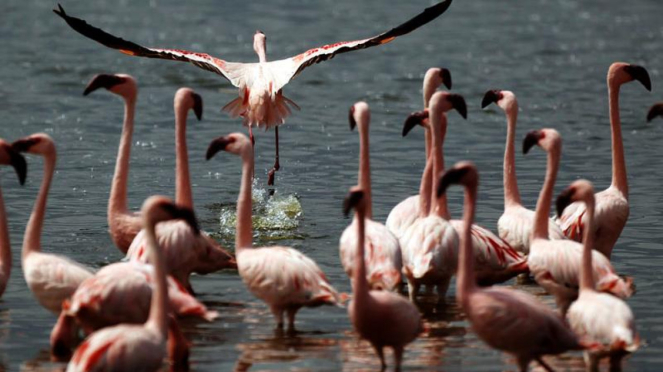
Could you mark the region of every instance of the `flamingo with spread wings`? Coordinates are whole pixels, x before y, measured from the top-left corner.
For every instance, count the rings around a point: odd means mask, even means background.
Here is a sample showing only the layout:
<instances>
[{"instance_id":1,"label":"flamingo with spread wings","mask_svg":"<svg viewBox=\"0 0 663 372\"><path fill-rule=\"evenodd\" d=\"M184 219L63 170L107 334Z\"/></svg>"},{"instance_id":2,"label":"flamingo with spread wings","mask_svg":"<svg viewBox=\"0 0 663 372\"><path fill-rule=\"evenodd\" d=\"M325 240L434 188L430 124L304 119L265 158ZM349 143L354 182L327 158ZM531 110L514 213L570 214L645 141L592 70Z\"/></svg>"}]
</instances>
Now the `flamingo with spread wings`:
<instances>
[{"instance_id":1,"label":"flamingo with spread wings","mask_svg":"<svg viewBox=\"0 0 663 372\"><path fill-rule=\"evenodd\" d=\"M266 35L258 30L254 36L253 47L259 58L259 63L245 63L229 62L204 53L199 53L176 49L148 48L114 36L88 24L84 20L67 15L60 5L53 11L61 17L76 31L110 48L117 49L123 53L134 56L190 62L196 66L223 76L233 85L239 89L239 97L227 104L223 109L233 117L241 116L248 128L253 143L253 135L251 129L254 126L269 128L274 127L276 139L276 162L270 171L268 184L273 185L274 173L280 168L278 150L278 128L291 113L290 107L300 109L295 103L283 95L282 88L299 74L307 67L320 62L328 60L339 54L389 43L397 37L411 32L436 18L447 10L453 0L445 0L430 7L401 25L373 37L359 40L338 42L311 49L290 58L267 62L266 51Z\"/></svg>"}]
</instances>

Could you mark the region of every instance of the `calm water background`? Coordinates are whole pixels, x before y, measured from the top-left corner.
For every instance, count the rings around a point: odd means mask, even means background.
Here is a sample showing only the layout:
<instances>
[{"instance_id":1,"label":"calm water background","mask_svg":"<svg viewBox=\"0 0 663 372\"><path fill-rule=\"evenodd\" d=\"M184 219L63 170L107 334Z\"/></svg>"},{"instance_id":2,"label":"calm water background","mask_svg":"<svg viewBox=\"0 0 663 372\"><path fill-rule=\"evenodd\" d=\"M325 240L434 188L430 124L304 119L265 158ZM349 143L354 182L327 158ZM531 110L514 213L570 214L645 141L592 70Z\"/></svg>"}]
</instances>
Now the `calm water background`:
<instances>
[{"instance_id":1,"label":"calm water background","mask_svg":"<svg viewBox=\"0 0 663 372\"><path fill-rule=\"evenodd\" d=\"M629 301L647 345L626 361L626 371L659 371L663 365L663 273L661 163L662 121L647 125L644 119L650 104L663 99L663 29L661 0L538 0L526 1L456 0L446 14L418 31L382 47L344 55L308 69L284 90L303 110L294 114L281 131L282 171L278 172L277 194L299 196L303 211L299 227L277 243L291 245L315 259L339 291L351 290L338 258L338 238L349 221L341 217L341 199L356 179L358 135L348 129L347 110L355 101L366 100L372 108L372 156L375 218L383 221L394 204L415 192L423 162L423 133L419 129L403 140L400 135L404 115L421 107L421 79L428 66L443 66L452 70L454 91L465 95L469 106L468 122L452 112L445 146L447 166L465 158L475 161L482 173L477 222L494 229L502 208L502 156L506 129L504 115L495 106L483 112L478 106L486 89L513 89L520 104L518 139L528 131L546 126L557 128L564 138L564 152L556 193L577 177L590 178L600 190L610 183L610 141L605 74L611 62L619 60L645 65L651 75L654 92L649 94L638 82L622 87L621 112L631 191L631 216L613 254L616 271L634 276L639 292ZM10 140L41 130L55 138L59 156L42 239L44 251L60 253L95 268L122 259L107 235L106 206L123 117L121 99L104 91L82 98L83 87L95 73L132 73L140 87L131 160L129 205L136 209L149 194L174 194L174 125L172 101L176 88L189 85L204 97L206 109L203 122L189 121L189 146L195 204L206 231L218 232L220 209L234 205L239 185L240 160L224 153L207 163L202 157L210 139L242 128L219 110L237 91L218 76L186 64L126 57L77 35L51 12L55 1L4 0L0 30L3 53L0 81L1 137ZM230 61L257 61L250 44L257 28L268 35L268 57L278 60L326 43L369 36L401 22L431 3L427 1L268 1L157 0L143 1L64 1L65 10L115 34L145 45L204 51ZM186 332L193 344L192 371L365 371L378 369L377 360L367 343L356 341L344 309L326 308L300 311L297 326L303 332L292 338L275 336L272 317L264 305L247 292L236 273L225 272L194 278L193 284L203 301L223 315L214 324L186 321ZM512 358L488 348L469 331L449 291L449 308L439 308L424 300L422 307L432 331L408 347L405 357L405 371L487 371L516 369ZM16 266L0 305L0 370L62 370L64 366L48 359L49 333L57 318L36 304L23 279L20 265ZM19 188L11 170L2 168L2 181L16 264L20 263L22 233L41 180L42 160L30 155L28 184ZM525 203L533 207L544 175L545 155L537 150L527 157L516 155L520 187ZM256 173L262 183L273 160L273 134L259 132L257 138ZM561 370L583 370L580 353L547 359ZM460 190L451 192L452 214L460 215ZM277 244L261 236L258 244ZM539 288L527 285L524 289L539 294Z\"/></svg>"}]
</instances>

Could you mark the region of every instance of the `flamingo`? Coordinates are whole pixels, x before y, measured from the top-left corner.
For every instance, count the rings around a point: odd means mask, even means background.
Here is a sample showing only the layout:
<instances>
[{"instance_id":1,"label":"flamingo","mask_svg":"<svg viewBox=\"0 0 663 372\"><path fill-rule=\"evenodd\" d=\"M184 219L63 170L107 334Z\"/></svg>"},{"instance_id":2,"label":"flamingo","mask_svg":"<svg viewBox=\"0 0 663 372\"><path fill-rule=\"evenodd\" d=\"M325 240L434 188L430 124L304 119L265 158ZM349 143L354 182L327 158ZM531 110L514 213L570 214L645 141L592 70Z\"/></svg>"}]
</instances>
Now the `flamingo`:
<instances>
[{"instance_id":1,"label":"flamingo","mask_svg":"<svg viewBox=\"0 0 663 372\"><path fill-rule=\"evenodd\" d=\"M651 107L649 111L648 110L647 121L649 122L655 118L655 117L659 116L663 117L663 101L659 103L655 104Z\"/></svg>"},{"instance_id":2,"label":"flamingo","mask_svg":"<svg viewBox=\"0 0 663 372\"><path fill-rule=\"evenodd\" d=\"M209 145L206 155L207 161L221 150L240 156L242 161L242 174L240 190L237 205L237 219L235 249L239 273L250 292L267 304L274 316L277 323L277 329L283 329L283 313L287 311L289 331L293 332L296 313L302 307L316 307L322 305L340 305L340 296L314 261L293 248L280 246L253 248L251 214L252 214L251 177L253 165L253 152L250 140L241 133L233 133L227 136L214 139Z\"/></svg>"},{"instance_id":3,"label":"flamingo","mask_svg":"<svg viewBox=\"0 0 663 372\"><path fill-rule=\"evenodd\" d=\"M525 208L522 204L518 187L515 163L515 147L516 125L519 107L515 94L507 90L490 90L485 93L481 105L483 109L493 102L505 112L507 120L507 134L503 165L504 212L498 221L498 235L514 249L526 255L529 253L529 245L535 211ZM561 229L553 220L549 218L549 235L551 240L566 239Z\"/></svg>"},{"instance_id":4,"label":"flamingo","mask_svg":"<svg viewBox=\"0 0 663 372\"><path fill-rule=\"evenodd\" d=\"M84 20L67 15L61 6L53 11L67 22L70 27L81 34L108 47L129 55L189 62L200 68L216 73L224 77L234 86L238 88L239 97L222 107L232 118L241 116L253 142L253 134L251 130L254 125L269 128L275 128L276 157L274 166L269 173L268 185L273 185L275 171L279 170L278 126L284 123L291 112L290 107L300 110L294 102L283 95L282 88L307 67L320 62L328 60L339 54L389 43L397 37L407 34L435 19L447 10L453 0L446 0L427 8L421 13L395 28L370 38L352 41L344 41L313 48L290 58L267 62L266 36L262 31L256 31L253 42L253 47L259 59L259 63L243 63L229 62L206 54L174 49L147 48L114 36L88 24Z\"/></svg>"},{"instance_id":5,"label":"flamingo","mask_svg":"<svg viewBox=\"0 0 663 372\"><path fill-rule=\"evenodd\" d=\"M562 212L566 206L572 202L583 202L587 211L587 223L583 238L584 246L582 260L579 295L577 300L571 304L566 316L569 324L577 335L600 346L585 352L585 359L588 364L588 371L598 371L598 363L601 357L610 357L610 371L621 371L621 359L627 354L635 351L639 346L639 339L635 327L633 314L629 306L622 300L608 294L597 292L594 288L594 279L592 275L592 253L595 236L592 231L595 207L595 199L593 186L588 180L577 180L559 195L556 203L558 214Z\"/></svg>"},{"instance_id":6,"label":"flamingo","mask_svg":"<svg viewBox=\"0 0 663 372\"><path fill-rule=\"evenodd\" d=\"M372 219L372 205L370 171L369 138L370 111L368 105L364 102L359 102L351 107L349 116L351 131L357 125L360 138L359 186L363 189L365 201L364 225L366 225L366 245L363 249L366 253L365 261L367 262L366 272L368 283L372 289L398 290L401 282L402 256L399 241L386 226ZM354 262L357 249L357 218L346 228L341 236L339 244L339 251L342 265L347 275L351 277L355 266Z\"/></svg>"},{"instance_id":7,"label":"flamingo","mask_svg":"<svg viewBox=\"0 0 663 372\"><path fill-rule=\"evenodd\" d=\"M423 329L420 312L412 303L399 295L384 291L370 290L370 285L367 279L367 268L365 263L366 229L366 222L370 221L370 199L360 185L359 186L351 189L344 202L344 215L348 215L351 209L355 209L355 222L351 225L356 231L354 238L357 239L355 252L354 269L352 274L353 290L353 299L348 308L348 313L355 330L361 337L369 341L380 358L382 370L386 368L383 352L383 347L390 347L394 349L395 370L400 371L404 346L416 339Z\"/></svg>"},{"instance_id":8,"label":"flamingo","mask_svg":"<svg viewBox=\"0 0 663 372\"><path fill-rule=\"evenodd\" d=\"M167 271L193 294L189 278L192 272L200 274L206 274L226 268L236 268L236 263L233 257L218 244L215 240L205 233L196 233L183 221L176 220L163 223L157 225L156 230L160 246L164 248ZM192 109L199 121L202 117L202 98L189 88L181 88L176 92L174 100L174 108L176 120L176 204L193 209L193 202L189 169L188 153L186 141L186 119L189 111ZM142 229L134 239L126 254L129 260L148 263L150 258L146 253L146 232Z\"/></svg>"},{"instance_id":9,"label":"flamingo","mask_svg":"<svg viewBox=\"0 0 663 372\"><path fill-rule=\"evenodd\" d=\"M396 237L400 239L404 232L419 216L419 211L420 203L418 193L405 199L398 204L391 210L385 223L387 227ZM448 88L446 89L451 89L452 85L451 75L449 70L445 68L431 68L425 73L423 84L423 93L424 109L428 108L430 99L433 94L442 83ZM428 167L431 144L431 135L429 130L425 130L425 153L426 165L422 174L421 185L427 188L424 192L430 194L432 163ZM403 137L407 134L403 132ZM425 208L430 207L427 204Z\"/></svg>"},{"instance_id":10,"label":"flamingo","mask_svg":"<svg viewBox=\"0 0 663 372\"><path fill-rule=\"evenodd\" d=\"M10 276L12 261L12 255L6 216L4 205L4 199L0 188L0 298L5 290ZM19 179L20 185L24 184L27 172L27 165L23 156L17 152L6 142L0 138L0 165L11 165L15 170Z\"/></svg>"},{"instance_id":11,"label":"flamingo","mask_svg":"<svg viewBox=\"0 0 663 372\"><path fill-rule=\"evenodd\" d=\"M537 283L553 295L562 315L566 315L569 306L578 296L579 277L582 258L582 245L572 240L549 240L548 233L548 222L553 189L557 174L561 152L561 138L558 132L553 129L545 128L527 133L523 143L523 152L527 154L533 146L537 145L547 152L547 168L544 183L537 202L528 258L528 265ZM621 298L630 297L633 293L632 278L623 279L616 274L608 258L597 251L593 251L592 266L597 289L602 292L606 292Z\"/></svg>"},{"instance_id":12,"label":"flamingo","mask_svg":"<svg viewBox=\"0 0 663 372\"><path fill-rule=\"evenodd\" d=\"M436 190L442 195L451 184L461 184L465 189L465 198L459 262L459 270L456 282L456 299L467 315L473 331L490 346L515 356L521 372L526 371L530 362L535 360L548 371L553 371L542 359L542 355L555 355L571 350L580 350L585 348L559 315L531 295L521 291L500 287L480 288L475 282L473 245L469 226L473 225L479 177L476 167L471 162L459 162L442 176Z\"/></svg>"},{"instance_id":13,"label":"flamingo","mask_svg":"<svg viewBox=\"0 0 663 372\"><path fill-rule=\"evenodd\" d=\"M56 163L56 147L50 136L44 133L37 133L18 140L11 144L14 150L38 155L44 157L44 176L39 193L25 231L22 250L22 266L25 280L33 294L41 305L48 310L56 314L60 314L63 301L69 298L80 284L93 275L91 270L63 256L59 255L41 252L41 232L44 220L47 199Z\"/></svg>"},{"instance_id":14,"label":"flamingo","mask_svg":"<svg viewBox=\"0 0 663 372\"><path fill-rule=\"evenodd\" d=\"M111 327L104 328L92 334L78 347L66 369L67 372L88 371L158 371L166 355L166 341L168 326L168 299L165 263L162 255L162 251L158 246L155 229L157 223L178 218L184 219L194 231L198 231L198 226L193 211L188 208L178 206L166 197L158 196L152 196L145 201L141 209L141 217L145 226L151 260L154 264L155 287L150 302L149 319L142 325L123 324Z\"/></svg>"},{"instance_id":15,"label":"flamingo","mask_svg":"<svg viewBox=\"0 0 663 372\"><path fill-rule=\"evenodd\" d=\"M619 112L619 92L621 85L637 79L647 90L651 92L651 82L647 70L640 66L621 62L616 62L611 65L608 71L607 80L609 95L609 104L612 144L612 181L610 187L596 194L596 205L594 229L595 239L594 249L602 253L610 260L613 248L621 233L629 217L628 186ZM586 209L583 203L575 203L570 205L559 218L558 222L567 237L576 241L581 241L586 223Z\"/></svg>"}]
</instances>

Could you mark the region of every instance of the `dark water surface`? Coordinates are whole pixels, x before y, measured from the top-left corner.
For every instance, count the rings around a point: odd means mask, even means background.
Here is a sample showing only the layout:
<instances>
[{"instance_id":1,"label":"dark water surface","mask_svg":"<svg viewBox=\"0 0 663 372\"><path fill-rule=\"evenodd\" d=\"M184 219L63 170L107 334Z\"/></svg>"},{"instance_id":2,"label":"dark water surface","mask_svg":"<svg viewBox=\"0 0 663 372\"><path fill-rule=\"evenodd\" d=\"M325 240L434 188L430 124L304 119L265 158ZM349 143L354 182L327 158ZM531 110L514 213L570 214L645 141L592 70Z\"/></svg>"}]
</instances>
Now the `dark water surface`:
<instances>
[{"instance_id":1,"label":"dark water surface","mask_svg":"<svg viewBox=\"0 0 663 372\"><path fill-rule=\"evenodd\" d=\"M447 166L465 158L476 162L482 174L477 222L493 229L502 210L502 155L506 129L504 115L495 106L483 112L478 106L486 89L513 89L521 107L518 136L547 125L558 129L564 139L564 152L556 193L577 177L590 178L600 190L610 183L610 141L605 74L610 63L620 60L645 65L651 76L655 92L649 93L637 83L624 86L621 93L622 119L631 194L631 217L613 253L617 272L634 276L639 292L629 301L646 344L624 364L627 371L659 371L663 365L663 231L661 153L663 122L645 123L645 112L653 102L662 100L663 74L663 3L659 0L540 0L522 1L456 0L445 15L418 31L381 47L348 54L310 68L285 88L285 94L303 107L281 129L281 159L277 195L297 195L303 209L298 228L274 240L260 233L259 244L288 244L315 259L339 291L351 290L338 258L338 238L349 221L341 217L341 200L357 175L358 134L348 130L347 110L355 101L366 100L372 108L372 156L375 218L383 221L394 204L415 192L423 162L423 132L418 130L403 140L400 134L404 115L421 107L421 79L428 66L444 66L452 70L455 92L465 95L469 106L468 122L450 113L446 147ZM103 47L76 34L51 12L55 1L5 0L0 6L3 65L0 69L0 137L10 140L38 131L48 132L57 142L59 159L49 201L42 242L44 251L59 253L96 268L123 258L107 235L106 208L123 115L121 99L103 90L82 98L83 87L94 74L122 72L135 76L140 88L131 160L129 205L136 209L149 194L174 194L174 126L172 99L177 88L188 85L203 96L206 109L203 122L189 121L189 141L194 199L205 230L219 233L222 209L234 205L239 185L240 160L225 153L206 163L202 156L211 138L243 129L219 110L237 91L218 76L183 63L132 58ZM230 61L257 61L250 44L256 28L268 35L268 58L281 59L325 43L371 36L403 21L431 3L427 1L253 1L95 0L63 2L67 11L109 31L145 45L203 51ZM374 371L380 367L368 343L356 341L344 309L326 308L300 311L297 326L302 332L293 338L274 335L272 314L246 291L236 273L223 272L192 280L203 302L222 314L215 323L186 322L186 332L193 344L192 371ZM0 370L50 371L64 369L64 365L48 361L49 334L56 318L35 302L22 277L19 251L22 234L41 180L42 161L30 155L27 186L19 188L11 170L2 168L2 181L16 263L9 286L0 303ZM513 359L489 348L471 333L449 290L447 308L424 301L422 307L431 331L406 349L404 369L408 371L488 371L516 369ZM534 205L544 174L545 154L536 150L526 158L517 154L519 181L525 204ZM257 134L256 173L263 186L273 158L273 133ZM561 370L582 371L582 355L574 353L547 360ZM451 192L452 214L460 215L460 190ZM233 243L227 234L218 234L227 246ZM540 295L540 288L525 285L524 289Z\"/></svg>"}]
</instances>

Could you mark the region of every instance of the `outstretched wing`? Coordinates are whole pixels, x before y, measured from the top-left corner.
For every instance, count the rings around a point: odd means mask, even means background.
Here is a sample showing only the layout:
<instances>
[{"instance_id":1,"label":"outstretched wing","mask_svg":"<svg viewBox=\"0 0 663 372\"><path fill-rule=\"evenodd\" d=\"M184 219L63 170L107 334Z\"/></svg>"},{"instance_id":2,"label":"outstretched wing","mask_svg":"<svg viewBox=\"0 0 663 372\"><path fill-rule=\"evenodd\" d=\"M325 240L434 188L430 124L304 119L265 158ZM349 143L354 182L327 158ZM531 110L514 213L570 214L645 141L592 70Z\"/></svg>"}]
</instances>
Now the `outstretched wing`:
<instances>
[{"instance_id":1,"label":"outstretched wing","mask_svg":"<svg viewBox=\"0 0 663 372\"><path fill-rule=\"evenodd\" d=\"M245 67L242 63L227 62L204 53L198 53L182 50L148 48L112 35L100 29L90 25L85 21L81 19L67 15L61 5L58 4L59 9L53 9L54 13L63 18L72 29L89 38L96 41L109 48L116 49L125 54L142 57L165 59L178 61L189 62L200 68L216 73L226 78L235 86L239 87L243 76L242 71Z\"/></svg>"},{"instance_id":2,"label":"outstretched wing","mask_svg":"<svg viewBox=\"0 0 663 372\"><path fill-rule=\"evenodd\" d=\"M275 75L276 84L275 91L280 89L307 67L320 62L328 60L339 54L385 44L390 42L397 37L411 32L435 19L447 10L453 0L445 0L437 4L427 8L421 13L402 24L378 35L374 37L360 40L339 42L322 46L317 48L310 49L305 52L290 58L268 63L268 65L278 71Z\"/></svg>"}]
</instances>

